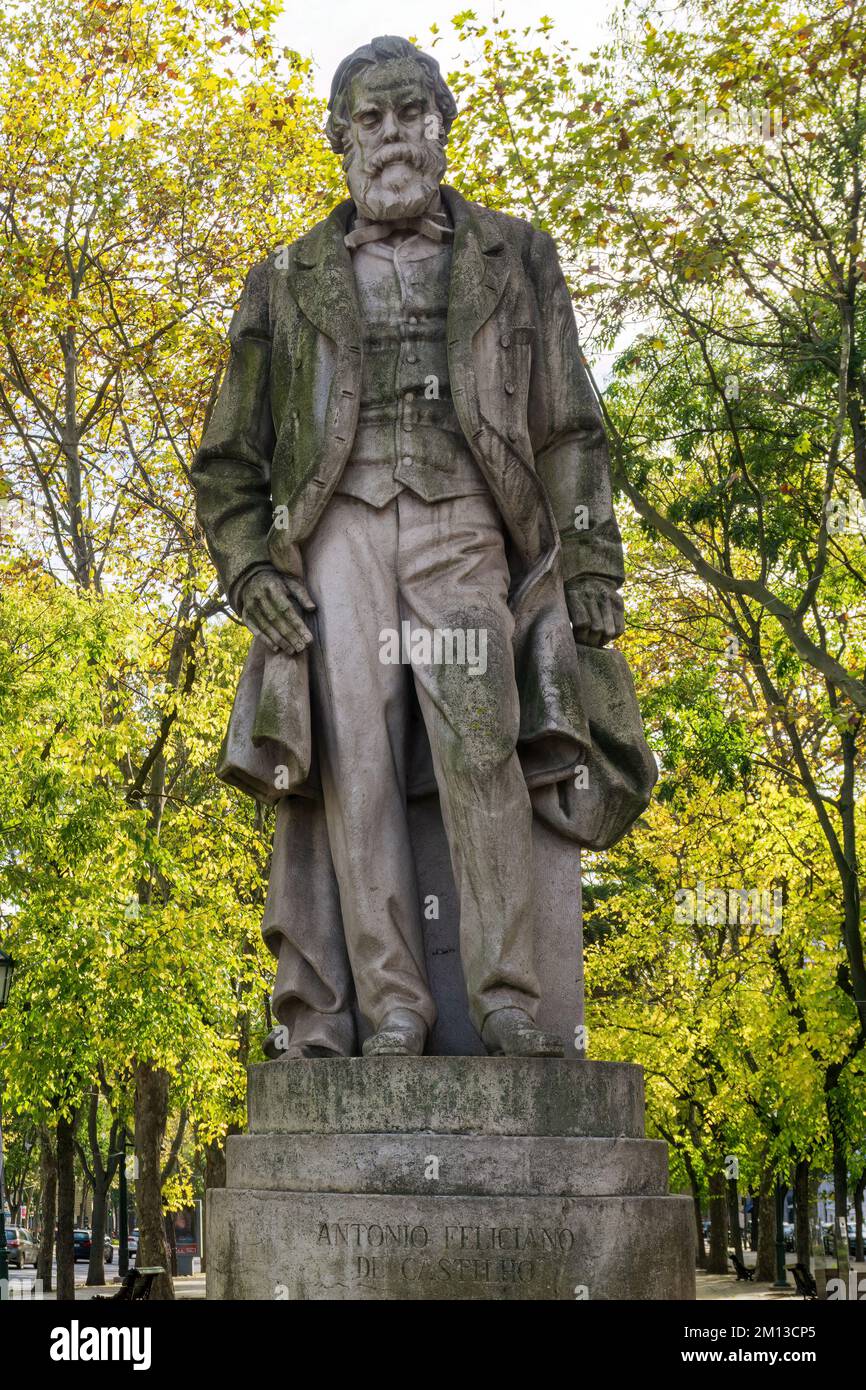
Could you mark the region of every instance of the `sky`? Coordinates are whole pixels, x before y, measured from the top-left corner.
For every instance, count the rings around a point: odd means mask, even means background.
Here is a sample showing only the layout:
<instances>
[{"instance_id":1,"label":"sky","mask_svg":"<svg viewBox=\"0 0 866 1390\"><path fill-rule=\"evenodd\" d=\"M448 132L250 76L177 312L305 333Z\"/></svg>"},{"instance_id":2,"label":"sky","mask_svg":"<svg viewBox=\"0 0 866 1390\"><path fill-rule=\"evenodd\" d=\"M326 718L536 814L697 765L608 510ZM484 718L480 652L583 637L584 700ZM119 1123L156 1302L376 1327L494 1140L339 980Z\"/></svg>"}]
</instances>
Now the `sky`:
<instances>
[{"instance_id":1,"label":"sky","mask_svg":"<svg viewBox=\"0 0 866 1390\"><path fill-rule=\"evenodd\" d=\"M554 21L558 34L588 52L602 36L607 18L614 6L612 0L506 0L505 6L487 1L443 4L441 0L349 0L285 0L285 10L275 26L282 42L314 60L316 92L327 97L332 75L339 62L356 48L382 33L418 38L420 48L425 48L431 22L438 24L442 38L433 51L444 71L453 64L460 47L450 36L452 15L470 7L480 22L489 23L494 14L503 14L510 28L534 25L545 15Z\"/></svg>"}]
</instances>

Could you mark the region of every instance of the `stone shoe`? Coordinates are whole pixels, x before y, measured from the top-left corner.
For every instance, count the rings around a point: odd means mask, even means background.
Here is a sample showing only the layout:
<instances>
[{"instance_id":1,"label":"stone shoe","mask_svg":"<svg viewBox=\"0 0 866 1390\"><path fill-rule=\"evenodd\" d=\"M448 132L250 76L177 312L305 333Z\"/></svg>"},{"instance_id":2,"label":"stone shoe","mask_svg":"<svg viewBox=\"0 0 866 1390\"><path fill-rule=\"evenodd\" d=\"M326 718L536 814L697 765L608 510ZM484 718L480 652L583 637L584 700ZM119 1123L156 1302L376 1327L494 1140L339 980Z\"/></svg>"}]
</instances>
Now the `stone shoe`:
<instances>
[{"instance_id":1,"label":"stone shoe","mask_svg":"<svg viewBox=\"0 0 866 1390\"><path fill-rule=\"evenodd\" d=\"M395 1009L386 1015L378 1030L362 1045L363 1056L384 1055L406 1055L419 1056L423 1054L427 1033L426 1025L419 1015L408 1009Z\"/></svg>"},{"instance_id":2,"label":"stone shoe","mask_svg":"<svg viewBox=\"0 0 866 1390\"><path fill-rule=\"evenodd\" d=\"M536 1027L529 1014L516 1006L496 1010L486 1017L482 1030L482 1040L490 1055L500 1055L534 1057L564 1057L564 1045L561 1039Z\"/></svg>"}]
</instances>

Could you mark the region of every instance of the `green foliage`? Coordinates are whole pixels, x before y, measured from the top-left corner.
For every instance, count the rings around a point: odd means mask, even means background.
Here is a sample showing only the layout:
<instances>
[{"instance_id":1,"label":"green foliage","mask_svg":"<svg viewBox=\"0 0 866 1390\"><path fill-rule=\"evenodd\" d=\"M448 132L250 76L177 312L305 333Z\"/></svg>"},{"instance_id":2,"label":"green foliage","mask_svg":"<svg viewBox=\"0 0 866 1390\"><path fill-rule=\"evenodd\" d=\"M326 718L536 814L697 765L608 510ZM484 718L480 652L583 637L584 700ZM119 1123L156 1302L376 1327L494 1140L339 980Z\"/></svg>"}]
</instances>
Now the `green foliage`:
<instances>
[{"instance_id":1,"label":"green foliage","mask_svg":"<svg viewBox=\"0 0 866 1390\"><path fill-rule=\"evenodd\" d=\"M306 230L338 197L339 166L323 136L324 105L310 91L310 62L276 43L271 0L242 4L194 0L92 0L72 9L56 0L10 2L0 19L0 238L0 728L0 884L4 944L17 960L16 985L0 1026L6 1113L48 1122L75 1112L97 1084L109 1109L131 1125L135 1066L146 1062L171 1074L171 1112L190 1121L182 1164L244 1119L245 1068L264 1033L272 962L259 933L270 826L249 803L214 781L214 766L249 637L224 606L195 519L188 467L226 351L226 330L248 268L270 250Z\"/></svg>"},{"instance_id":2,"label":"green foliage","mask_svg":"<svg viewBox=\"0 0 866 1390\"><path fill-rule=\"evenodd\" d=\"M866 14L858 0L797 13L781 3L728 6L720 0L684 0L672 10L645 1L620 8L610 38L587 58L545 23L534 30L483 24L469 11L453 21L467 55L452 77L464 101L453 144L459 172L481 199L529 218L556 237L567 270L588 358L606 353L612 365L596 385L607 422L628 560L628 653L661 772L658 796L629 841L592 863L587 892L592 1052L642 1061L648 1069L651 1115L703 1181L726 1153L750 1154L748 1175L805 1154L826 1163L863 1139L866 994L857 846L862 822L866 532L860 503L866 491L863 144L866 122L862 96ZM787 897L780 937L693 928L673 920L676 891L697 881L737 888L781 885Z\"/></svg>"}]
</instances>

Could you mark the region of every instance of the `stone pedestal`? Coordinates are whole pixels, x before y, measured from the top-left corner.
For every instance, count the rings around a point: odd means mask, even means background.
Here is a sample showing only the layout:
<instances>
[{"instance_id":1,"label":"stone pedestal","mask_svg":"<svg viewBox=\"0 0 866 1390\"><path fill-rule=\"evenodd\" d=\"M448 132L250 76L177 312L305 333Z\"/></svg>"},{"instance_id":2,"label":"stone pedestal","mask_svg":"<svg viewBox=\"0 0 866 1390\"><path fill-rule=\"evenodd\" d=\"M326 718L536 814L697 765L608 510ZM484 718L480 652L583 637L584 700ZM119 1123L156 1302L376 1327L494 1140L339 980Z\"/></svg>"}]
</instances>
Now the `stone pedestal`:
<instances>
[{"instance_id":1,"label":"stone pedestal","mask_svg":"<svg viewBox=\"0 0 866 1390\"><path fill-rule=\"evenodd\" d=\"M227 1140L227 1188L208 1192L208 1297L213 1299L460 1300L690 1299L694 1297L694 1231L691 1199L668 1195L666 1145L644 1139L642 1072L635 1066L578 1060L455 1057L379 1058L274 1062L250 1068L248 1134Z\"/></svg>"}]
</instances>

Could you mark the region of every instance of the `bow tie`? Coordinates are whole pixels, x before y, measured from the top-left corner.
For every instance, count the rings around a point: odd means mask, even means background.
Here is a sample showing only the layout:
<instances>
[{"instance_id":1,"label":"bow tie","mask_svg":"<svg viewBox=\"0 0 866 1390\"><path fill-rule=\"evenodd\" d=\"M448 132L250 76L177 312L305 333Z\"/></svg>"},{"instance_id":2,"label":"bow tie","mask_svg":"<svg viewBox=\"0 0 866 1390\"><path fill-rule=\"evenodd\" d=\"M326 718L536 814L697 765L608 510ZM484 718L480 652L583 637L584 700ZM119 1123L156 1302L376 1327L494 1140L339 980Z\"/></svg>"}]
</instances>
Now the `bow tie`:
<instances>
[{"instance_id":1,"label":"bow tie","mask_svg":"<svg viewBox=\"0 0 866 1390\"><path fill-rule=\"evenodd\" d=\"M344 237L345 245L351 249L389 237L396 230L408 230L440 243L453 237L453 230L442 221L437 221L430 217L424 215L412 218L397 218L382 222L369 222L360 217L354 229Z\"/></svg>"}]
</instances>

